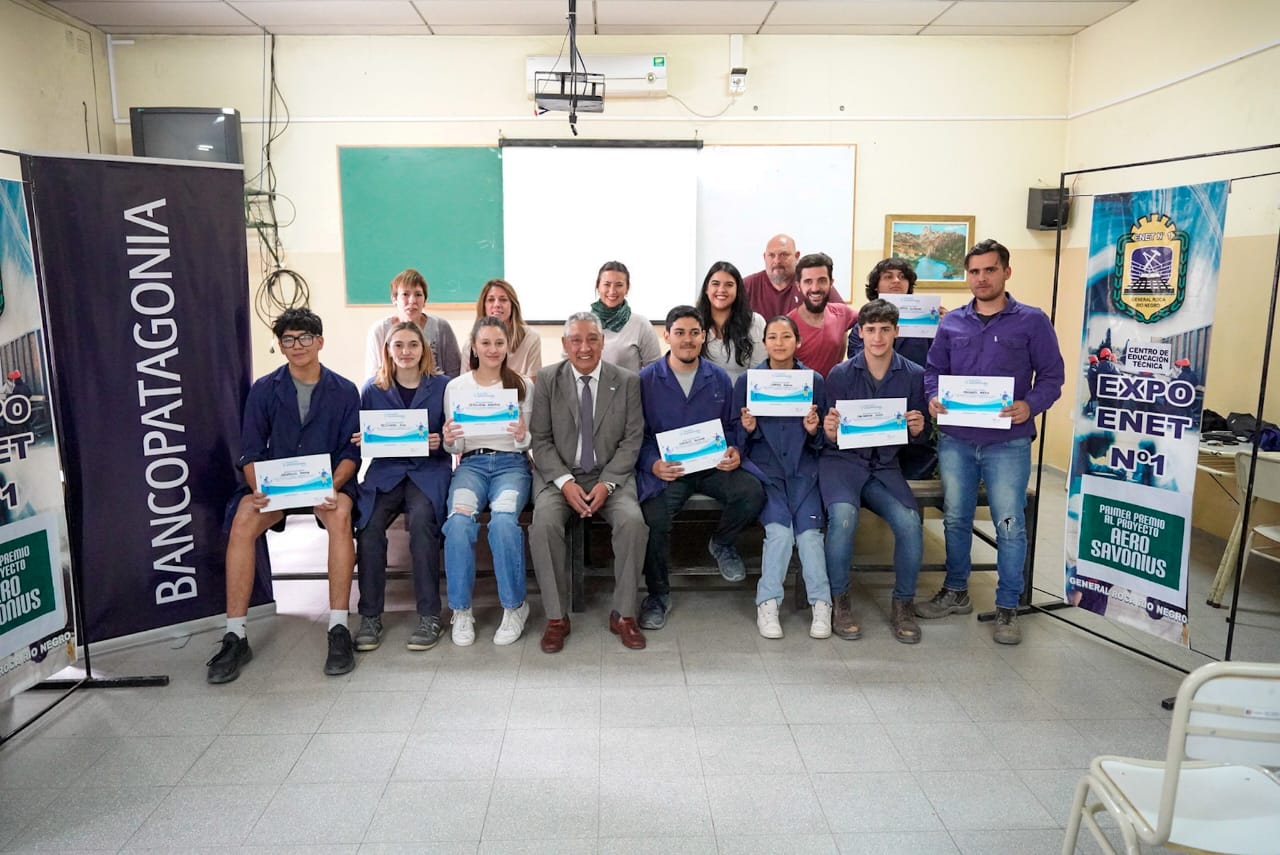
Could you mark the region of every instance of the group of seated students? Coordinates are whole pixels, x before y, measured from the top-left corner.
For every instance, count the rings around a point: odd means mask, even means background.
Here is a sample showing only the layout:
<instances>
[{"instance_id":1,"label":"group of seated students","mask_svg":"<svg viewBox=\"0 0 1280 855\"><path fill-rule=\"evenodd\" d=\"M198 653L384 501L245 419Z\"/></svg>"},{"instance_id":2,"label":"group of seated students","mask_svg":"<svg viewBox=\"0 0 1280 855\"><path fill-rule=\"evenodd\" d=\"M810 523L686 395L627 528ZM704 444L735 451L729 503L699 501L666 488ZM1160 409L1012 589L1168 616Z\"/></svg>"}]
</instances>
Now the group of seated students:
<instances>
[{"instance_id":1,"label":"group of seated students","mask_svg":"<svg viewBox=\"0 0 1280 855\"><path fill-rule=\"evenodd\" d=\"M719 261L708 270L695 304L673 307L664 320L665 355L651 323L629 308L630 273L620 261L603 264L596 279L596 303L563 322L563 360L542 368L539 336L524 323L515 289L501 278L487 282L478 298L465 366L449 324L424 314L427 282L411 269L391 282L396 314L373 327L364 390L322 365L323 323L308 309L288 309L272 327L287 364L254 382L246 401L241 446L242 487L228 504L227 628L206 675L210 683L232 682L252 656L244 626L253 585L255 541L294 511L271 510L255 479L255 462L326 453L332 461L333 495L307 512L328 532L329 630L324 673L338 676L355 668L355 651L373 651L382 644L388 525L405 515L418 619L406 643L409 650L430 650L441 640L440 556L443 551L453 644L474 644L477 620L472 608L478 515L488 509L487 530L502 613L492 641L508 646L521 638L530 613L526 595L525 534L517 519L532 497L529 549L546 622L540 646L548 654L562 650L570 633L567 527L572 520L601 517L611 526L615 581L608 627L629 650L646 647L645 632L664 628L673 609L668 565L672 521L695 492L712 496L722 509L707 549L725 580L743 581L747 568L735 545L741 531L758 520L765 532L756 594L758 631L766 638L782 638L780 603L793 548L797 550L812 613L810 637L860 638L849 594L854 534L862 507L883 518L894 534L891 633L903 644L921 641L920 619L973 612L967 590L973 520L979 485L985 482L996 532L998 577L994 641L1016 645L1026 546L1024 509L1035 417L1059 397L1065 371L1053 329L1043 311L1015 301L1004 287L1011 274L1008 250L996 241L981 241L963 259L972 301L942 316L935 339L898 338L899 309L879 294L912 292L917 277L908 262L893 258L878 263L867 278L867 303L857 311L833 299L833 261L822 252L799 257L790 238L779 234L766 246L764 270L745 281L734 264ZM932 425L947 410L938 396L938 378L953 375L1013 378L1014 398L1001 412L1006 429ZM375 457L360 480L360 410L428 410L429 454L417 457ZM908 482L936 468L943 482L946 578L931 600L914 602L923 546L921 516ZM907 444L841 448L839 401L904 398ZM803 416L755 415L747 405L749 368L802 372L813 399ZM678 457L659 448L658 434L718 421L725 448L712 467L686 472ZM516 391L515 418L485 433L458 424L454 405L484 387ZM354 565L353 528L359 548L360 625L353 637L347 624ZM792 307L764 318L752 306ZM641 572L647 595L638 603Z\"/></svg>"}]
</instances>

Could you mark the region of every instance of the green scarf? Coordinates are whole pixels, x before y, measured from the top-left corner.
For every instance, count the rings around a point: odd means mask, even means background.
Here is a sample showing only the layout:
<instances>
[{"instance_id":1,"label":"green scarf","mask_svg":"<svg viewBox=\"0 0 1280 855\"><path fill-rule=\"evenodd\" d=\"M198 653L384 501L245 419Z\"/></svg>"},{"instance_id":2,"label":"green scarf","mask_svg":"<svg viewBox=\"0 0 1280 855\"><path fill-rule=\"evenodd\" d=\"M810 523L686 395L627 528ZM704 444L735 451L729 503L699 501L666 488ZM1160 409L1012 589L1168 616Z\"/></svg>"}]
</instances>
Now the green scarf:
<instances>
[{"instance_id":1,"label":"green scarf","mask_svg":"<svg viewBox=\"0 0 1280 855\"><path fill-rule=\"evenodd\" d=\"M626 325L631 316L631 309L625 300L615 308L609 309L602 301L598 300L591 305L591 310L600 320L605 330L617 333Z\"/></svg>"}]
</instances>

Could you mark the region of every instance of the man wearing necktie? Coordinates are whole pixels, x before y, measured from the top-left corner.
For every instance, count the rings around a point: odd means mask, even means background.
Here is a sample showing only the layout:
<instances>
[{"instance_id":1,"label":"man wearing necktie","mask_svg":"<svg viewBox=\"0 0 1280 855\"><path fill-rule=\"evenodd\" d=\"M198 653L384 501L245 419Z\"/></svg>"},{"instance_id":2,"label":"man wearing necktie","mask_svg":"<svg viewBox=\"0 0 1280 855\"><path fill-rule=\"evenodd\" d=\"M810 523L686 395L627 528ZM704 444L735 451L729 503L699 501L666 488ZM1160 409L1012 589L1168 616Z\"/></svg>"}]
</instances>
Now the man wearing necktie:
<instances>
[{"instance_id":1,"label":"man wearing necktie","mask_svg":"<svg viewBox=\"0 0 1280 855\"><path fill-rule=\"evenodd\" d=\"M565 602L569 591L565 525L574 517L602 516L612 528L615 586L609 628L629 649L643 649L646 641L635 619L639 575L648 533L636 495L635 467L644 432L638 375L602 361L603 335L598 318L586 311L569 316L562 341L567 359L538 371L531 410L530 431L532 442L534 511L529 536L534 568L548 622L540 644L544 653L560 652L571 629Z\"/></svg>"}]
</instances>

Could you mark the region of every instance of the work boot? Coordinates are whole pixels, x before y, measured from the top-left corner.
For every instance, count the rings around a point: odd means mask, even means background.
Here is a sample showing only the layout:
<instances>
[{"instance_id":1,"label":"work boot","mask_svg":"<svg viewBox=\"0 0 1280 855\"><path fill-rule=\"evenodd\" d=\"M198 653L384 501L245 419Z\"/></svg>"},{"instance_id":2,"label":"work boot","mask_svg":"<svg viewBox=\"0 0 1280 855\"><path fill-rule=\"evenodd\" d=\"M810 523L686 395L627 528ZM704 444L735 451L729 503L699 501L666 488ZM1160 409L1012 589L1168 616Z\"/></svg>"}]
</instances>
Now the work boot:
<instances>
[{"instance_id":1,"label":"work boot","mask_svg":"<svg viewBox=\"0 0 1280 855\"><path fill-rule=\"evenodd\" d=\"M837 637L847 640L855 640L861 637L861 628L852 613L849 594L845 593L834 596L834 611L832 619L832 631Z\"/></svg>"},{"instance_id":2,"label":"work boot","mask_svg":"<svg viewBox=\"0 0 1280 855\"><path fill-rule=\"evenodd\" d=\"M906 644L918 643L921 639L921 629L915 619L912 600L893 599L891 609L891 628L895 639Z\"/></svg>"},{"instance_id":3,"label":"work boot","mask_svg":"<svg viewBox=\"0 0 1280 855\"><path fill-rule=\"evenodd\" d=\"M997 607L997 614L993 634L993 638L996 643L1010 645L1018 645L1022 639L1021 631L1018 622L1018 613L1016 608L1009 608Z\"/></svg>"},{"instance_id":4,"label":"work boot","mask_svg":"<svg viewBox=\"0 0 1280 855\"><path fill-rule=\"evenodd\" d=\"M943 587L929 601L914 603L914 611L916 616L925 619L936 619L944 617L950 614L969 614L974 610L967 590L954 591Z\"/></svg>"}]
</instances>

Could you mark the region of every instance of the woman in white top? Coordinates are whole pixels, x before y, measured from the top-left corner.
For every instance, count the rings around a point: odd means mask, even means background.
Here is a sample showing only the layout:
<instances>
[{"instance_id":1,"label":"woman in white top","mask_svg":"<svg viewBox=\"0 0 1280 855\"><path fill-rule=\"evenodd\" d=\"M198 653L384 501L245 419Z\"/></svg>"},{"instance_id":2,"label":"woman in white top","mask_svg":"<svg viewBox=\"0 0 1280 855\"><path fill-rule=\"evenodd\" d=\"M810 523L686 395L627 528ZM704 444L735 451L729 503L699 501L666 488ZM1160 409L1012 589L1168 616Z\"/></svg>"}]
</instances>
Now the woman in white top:
<instances>
[{"instance_id":1,"label":"woman in white top","mask_svg":"<svg viewBox=\"0 0 1280 855\"><path fill-rule=\"evenodd\" d=\"M661 350L657 335L648 319L632 312L626 300L630 285L628 269L621 261L610 261L601 266L597 277L596 290L598 299L591 306L591 311L600 319L604 336L602 360L635 372L661 358Z\"/></svg>"},{"instance_id":2,"label":"woman in white top","mask_svg":"<svg viewBox=\"0 0 1280 855\"><path fill-rule=\"evenodd\" d=\"M743 287L741 274L736 266L726 261L719 261L712 265L704 279L697 306L706 326L703 355L710 361L724 368L733 383L749 368L753 367L765 357L764 344L765 320L758 314L751 311L749 298Z\"/></svg>"},{"instance_id":3,"label":"woman in white top","mask_svg":"<svg viewBox=\"0 0 1280 855\"><path fill-rule=\"evenodd\" d=\"M496 645L510 645L521 637L527 616L524 534L517 521L528 499L532 482L527 452L531 440L527 428L532 384L507 365L507 327L496 317L487 316L475 321L470 338L472 370L449 382L444 395L445 421L442 430L445 451L462 455L450 486L447 504L449 515L443 526L448 598L452 614L452 638L455 645L466 646L474 643L475 631L471 603L475 574L474 548L478 529L477 514L489 505L488 537L504 617L493 639ZM517 418L496 427L493 434L467 435L457 419L460 406L479 389L515 389L519 406Z\"/></svg>"},{"instance_id":4,"label":"woman in white top","mask_svg":"<svg viewBox=\"0 0 1280 855\"><path fill-rule=\"evenodd\" d=\"M531 380L542 366L541 338L534 330L523 322L521 306L513 285L502 279L491 279L483 287L476 303L476 318L496 317L505 324L509 338L507 364L513 371Z\"/></svg>"}]
</instances>

